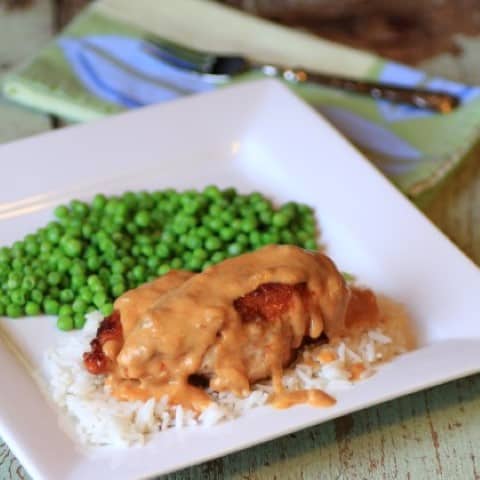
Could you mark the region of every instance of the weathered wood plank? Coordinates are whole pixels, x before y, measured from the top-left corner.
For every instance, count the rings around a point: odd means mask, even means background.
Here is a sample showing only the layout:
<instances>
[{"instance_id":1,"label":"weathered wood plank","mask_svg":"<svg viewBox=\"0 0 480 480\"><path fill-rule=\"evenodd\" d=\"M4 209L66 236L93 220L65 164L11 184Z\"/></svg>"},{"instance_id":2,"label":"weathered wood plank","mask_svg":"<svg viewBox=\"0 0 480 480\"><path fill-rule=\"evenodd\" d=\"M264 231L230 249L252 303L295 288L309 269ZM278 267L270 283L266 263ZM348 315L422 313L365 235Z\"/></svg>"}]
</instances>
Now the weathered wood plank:
<instances>
[{"instance_id":1,"label":"weathered wood plank","mask_svg":"<svg viewBox=\"0 0 480 480\"><path fill-rule=\"evenodd\" d=\"M195 467L167 476L165 480L221 479L238 480L255 480L338 479L353 480L376 479L394 480L407 479L479 479L480 465L477 446L480 439L480 376L477 375L395 400L277 440Z\"/></svg>"}]
</instances>

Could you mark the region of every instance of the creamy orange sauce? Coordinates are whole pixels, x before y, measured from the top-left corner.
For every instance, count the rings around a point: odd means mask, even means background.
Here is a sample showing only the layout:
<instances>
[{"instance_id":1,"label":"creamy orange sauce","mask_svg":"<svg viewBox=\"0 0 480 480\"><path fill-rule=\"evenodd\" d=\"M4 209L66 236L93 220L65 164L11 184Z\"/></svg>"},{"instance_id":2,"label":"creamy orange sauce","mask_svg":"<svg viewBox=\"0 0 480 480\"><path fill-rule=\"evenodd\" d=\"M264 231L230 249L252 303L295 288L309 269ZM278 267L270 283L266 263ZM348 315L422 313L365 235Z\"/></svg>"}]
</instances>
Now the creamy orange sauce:
<instances>
[{"instance_id":1,"label":"creamy orange sauce","mask_svg":"<svg viewBox=\"0 0 480 480\"><path fill-rule=\"evenodd\" d=\"M283 405L303 396L308 403L324 406L333 399L318 391L294 395L287 401L290 392L282 392L281 381L283 368L291 362L294 351L299 348L305 337L316 339L324 332L330 337L341 335L345 330L345 319L349 292L342 276L329 258L321 254L313 254L297 247L271 245L251 253L227 260L197 275L181 272L172 272L151 283L122 295L115 303L115 309L119 311L123 330L123 345L104 346L105 351L114 362L114 368L107 381L116 398L128 400L168 396L171 402L201 411L209 402L207 394L201 389L190 385L188 381L190 375L200 373L208 377L211 388L217 391L229 391L241 396L249 393L251 383L264 378L272 378L278 397L273 403ZM301 287L289 295L288 311L280 310L274 321L257 320L245 322L234 307L234 301L266 284L305 285L307 295L303 297Z\"/></svg>"},{"instance_id":2,"label":"creamy orange sauce","mask_svg":"<svg viewBox=\"0 0 480 480\"><path fill-rule=\"evenodd\" d=\"M317 356L317 360L322 363L327 364L325 363L330 363L338 359L336 353L330 350L322 350Z\"/></svg>"},{"instance_id":3,"label":"creamy orange sauce","mask_svg":"<svg viewBox=\"0 0 480 480\"><path fill-rule=\"evenodd\" d=\"M358 380L366 369L363 363L354 363L350 368L351 380Z\"/></svg>"},{"instance_id":4,"label":"creamy orange sauce","mask_svg":"<svg viewBox=\"0 0 480 480\"><path fill-rule=\"evenodd\" d=\"M270 404L277 409L285 409L300 404L307 404L311 406L323 408L331 406L337 403L335 399L323 391L318 389L310 389L306 390L302 390L275 392L270 400Z\"/></svg>"}]
</instances>

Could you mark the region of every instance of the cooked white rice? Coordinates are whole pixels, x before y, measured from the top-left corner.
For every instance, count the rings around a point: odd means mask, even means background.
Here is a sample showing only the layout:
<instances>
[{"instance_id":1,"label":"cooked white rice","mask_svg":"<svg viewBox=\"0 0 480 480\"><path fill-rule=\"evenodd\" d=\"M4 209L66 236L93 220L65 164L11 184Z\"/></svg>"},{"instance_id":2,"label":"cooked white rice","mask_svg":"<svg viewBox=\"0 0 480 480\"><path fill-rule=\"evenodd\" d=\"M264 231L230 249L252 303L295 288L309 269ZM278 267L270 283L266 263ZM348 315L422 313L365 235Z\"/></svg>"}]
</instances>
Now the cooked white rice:
<instances>
[{"instance_id":1,"label":"cooked white rice","mask_svg":"<svg viewBox=\"0 0 480 480\"><path fill-rule=\"evenodd\" d=\"M198 425L208 426L237 417L251 409L266 404L272 389L270 382L262 382L253 386L252 391L246 398L239 398L230 393L209 392L214 402L199 415L180 406L168 406L168 399L128 402L117 400L110 395L104 384L104 377L89 374L84 368L82 358L102 319L99 313L87 315L87 323L82 331L71 335L62 343L46 354L46 368L50 391L55 401L73 421L78 439L84 444L123 446L144 442L151 433L170 428L181 428ZM407 318L402 308L392 302L381 299L380 305L385 315L385 322L373 329L361 331L325 345L307 347L295 365L285 371L283 381L285 388L289 390L316 388L322 389L333 396L340 389L350 388L356 380L372 375L375 365L411 348L411 339L408 333Z\"/></svg>"}]
</instances>

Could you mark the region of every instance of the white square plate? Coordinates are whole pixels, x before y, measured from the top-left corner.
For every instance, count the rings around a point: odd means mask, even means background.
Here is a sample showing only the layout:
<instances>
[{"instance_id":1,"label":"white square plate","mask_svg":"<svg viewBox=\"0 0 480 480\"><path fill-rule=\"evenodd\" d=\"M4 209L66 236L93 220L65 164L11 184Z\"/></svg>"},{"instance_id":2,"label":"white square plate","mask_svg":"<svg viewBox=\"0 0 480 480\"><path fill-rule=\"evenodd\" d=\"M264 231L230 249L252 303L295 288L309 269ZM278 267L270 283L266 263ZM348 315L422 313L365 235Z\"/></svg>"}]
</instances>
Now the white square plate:
<instances>
[{"instance_id":1,"label":"white square plate","mask_svg":"<svg viewBox=\"0 0 480 480\"><path fill-rule=\"evenodd\" d=\"M480 271L433 226L352 147L332 127L279 83L263 81L217 91L32 138L0 148L1 181L0 198L0 245L10 244L49 220L53 206L72 197L88 198L100 191L111 193L132 189L199 188L212 183L223 187L234 186L243 192L257 190L280 202L294 200L314 205L327 249L342 269L354 272L368 285L406 304L415 322L420 348L382 367L377 374L339 395L335 406L324 410L301 406L280 412L264 406L237 420L206 429L170 430L159 434L145 446L127 450L99 449L87 455L60 427L58 412L40 391L30 372L38 370L44 350L67 334L56 331L53 318L0 319L0 371L2 382L0 401L0 433L30 473L36 479L89 480L111 478L122 480L166 473L262 442L333 418L381 402L480 370Z\"/></svg>"}]
</instances>

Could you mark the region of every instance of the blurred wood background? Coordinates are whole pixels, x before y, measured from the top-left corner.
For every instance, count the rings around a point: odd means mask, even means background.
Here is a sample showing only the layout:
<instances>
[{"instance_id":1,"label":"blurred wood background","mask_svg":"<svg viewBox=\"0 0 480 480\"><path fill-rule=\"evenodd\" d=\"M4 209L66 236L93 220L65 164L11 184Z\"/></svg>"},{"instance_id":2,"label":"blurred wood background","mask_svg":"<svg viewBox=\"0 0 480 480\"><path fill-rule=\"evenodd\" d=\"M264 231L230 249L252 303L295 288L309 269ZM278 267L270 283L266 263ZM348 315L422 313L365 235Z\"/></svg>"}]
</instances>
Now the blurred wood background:
<instances>
[{"instance_id":1,"label":"blurred wood background","mask_svg":"<svg viewBox=\"0 0 480 480\"><path fill-rule=\"evenodd\" d=\"M309 30L320 36L357 47L371 50L390 58L409 63L414 63L442 52L458 52L461 47L456 41L455 35L459 33L474 35L480 33L480 0L408 0L396 1L374 0L225 0L231 5L284 24Z\"/></svg>"},{"instance_id":2,"label":"blurred wood background","mask_svg":"<svg viewBox=\"0 0 480 480\"><path fill-rule=\"evenodd\" d=\"M308 30L320 36L360 48L371 50L390 58L412 64L444 52L459 54L463 47L456 38L457 34L480 35L480 0L408 0L396 1L374 0L217 0L226 4L253 14L287 25ZM52 0L56 17L55 24L56 29L62 28L90 0ZM37 0L4 0L10 8L27 8Z\"/></svg>"}]
</instances>

